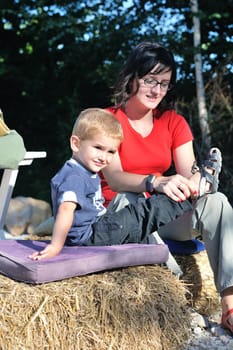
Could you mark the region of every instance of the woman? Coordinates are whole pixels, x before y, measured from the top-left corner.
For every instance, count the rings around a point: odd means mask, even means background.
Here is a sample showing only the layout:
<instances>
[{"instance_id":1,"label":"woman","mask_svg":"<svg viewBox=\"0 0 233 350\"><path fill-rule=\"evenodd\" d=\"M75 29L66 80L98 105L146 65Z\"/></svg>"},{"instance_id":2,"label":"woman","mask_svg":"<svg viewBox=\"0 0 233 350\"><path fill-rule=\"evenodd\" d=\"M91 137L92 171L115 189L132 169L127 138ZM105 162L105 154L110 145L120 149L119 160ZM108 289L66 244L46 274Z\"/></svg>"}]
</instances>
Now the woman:
<instances>
[{"instance_id":1,"label":"woman","mask_svg":"<svg viewBox=\"0 0 233 350\"><path fill-rule=\"evenodd\" d=\"M200 170L195 165L192 133L185 119L174 111L175 95L176 67L172 53L158 43L141 42L132 52L120 73L115 92L116 103L114 107L108 108L122 124L124 134L124 138L117 155L109 166L103 170L104 178L102 184L103 193L108 204L111 200L110 207L116 211L127 203L132 202L146 192L156 191L164 194L176 201L192 200L194 205L193 211L162 227L159 231L159 235L165 239L188 240L201 234L205 244L210 263L214 273L216 287L222 298L222 324L233 333L233 256L232 252L233 240L233 210L225 196L217 191L219 173L221 169L221 155L218 149L212 149L209 153L208 158ZM170 167L173 161L177 174L170 176L163 175Z\"/></svg>"}]
</instances>

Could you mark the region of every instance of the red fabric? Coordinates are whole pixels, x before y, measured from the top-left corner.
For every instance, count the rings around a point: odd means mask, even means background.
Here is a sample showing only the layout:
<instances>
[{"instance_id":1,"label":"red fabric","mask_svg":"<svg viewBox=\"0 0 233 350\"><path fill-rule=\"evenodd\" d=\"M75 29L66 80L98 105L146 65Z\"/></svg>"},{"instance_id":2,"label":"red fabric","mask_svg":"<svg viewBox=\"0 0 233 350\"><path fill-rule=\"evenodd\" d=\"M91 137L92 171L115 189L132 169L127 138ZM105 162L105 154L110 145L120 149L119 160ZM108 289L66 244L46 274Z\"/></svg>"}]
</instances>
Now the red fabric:
<instances>
[{"instance_id":1,"label":"red fabric","mask_svg":"<svg viewBox=\"0 0 233 350\"><path fill-rule=\"evenodd\" d=\"M120 122L123 128L124 138L122 143L119 149L119 153L123 170L127 172L146 175L149 174L161 175L170 168L172 161L172 153L174 149L181 145L193 140L193 136L190 128L185 118L178 114L173 110L165 111L160 118L154 118L154 125L152 131L147 137L143 137L132 128L125 113L120 109L108 108ZM110 200L115 196L115 192L111 191L105 180L102 178L102 188L104 197L107 205Z\"/></svg>"}]
</instances>

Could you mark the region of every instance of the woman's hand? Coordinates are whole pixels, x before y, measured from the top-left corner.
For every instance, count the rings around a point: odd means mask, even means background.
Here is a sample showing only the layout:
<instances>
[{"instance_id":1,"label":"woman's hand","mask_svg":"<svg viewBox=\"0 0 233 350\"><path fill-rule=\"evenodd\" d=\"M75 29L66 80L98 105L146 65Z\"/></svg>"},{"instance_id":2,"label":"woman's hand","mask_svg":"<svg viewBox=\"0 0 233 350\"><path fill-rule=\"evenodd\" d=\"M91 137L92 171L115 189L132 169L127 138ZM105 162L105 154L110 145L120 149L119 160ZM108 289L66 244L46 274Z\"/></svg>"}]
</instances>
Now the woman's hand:
<instances>
[{"instance_id":1,"label":"woman's hand","mask_svg":"<svg viewBox=\"0 0 233 350\"><path fill-rule=\"evenodd\" d=\"M183 201L191 197L192 198L196 198L198 194L198 191L199 187L197 181L193 181L192 179L188 179L181 175L177 174L175 175L164 177L165 176L158 177L155 179L154 184L154 189L158 192L164 193L165 194L172 199L178 202Z\"/></svg>"}]
</instances>

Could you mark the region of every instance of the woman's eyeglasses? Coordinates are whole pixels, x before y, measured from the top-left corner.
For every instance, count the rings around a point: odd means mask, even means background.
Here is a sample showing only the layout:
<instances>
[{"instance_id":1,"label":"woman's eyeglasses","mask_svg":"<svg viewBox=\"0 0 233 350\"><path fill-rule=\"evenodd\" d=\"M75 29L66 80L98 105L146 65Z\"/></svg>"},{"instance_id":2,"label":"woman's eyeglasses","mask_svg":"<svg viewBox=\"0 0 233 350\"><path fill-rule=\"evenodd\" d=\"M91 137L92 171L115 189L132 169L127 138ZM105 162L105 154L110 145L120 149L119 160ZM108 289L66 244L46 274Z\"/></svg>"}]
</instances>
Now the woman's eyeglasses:
<instances>
[{"instance_id":1,"label":"woman's eyeglasses","mask_svg":"<svg viewBox=\"0 0 233 350\"><path fill-rule=\"evenodd\" d=\"M147 87L154 88L158 86L159 84L161 89L161 90L166 91L170 90L172 87L172 85L168 82L160 82L153 78L148 77L148 78L141 79L143 80L145 86Z\"/></svg>"}]
</instances>

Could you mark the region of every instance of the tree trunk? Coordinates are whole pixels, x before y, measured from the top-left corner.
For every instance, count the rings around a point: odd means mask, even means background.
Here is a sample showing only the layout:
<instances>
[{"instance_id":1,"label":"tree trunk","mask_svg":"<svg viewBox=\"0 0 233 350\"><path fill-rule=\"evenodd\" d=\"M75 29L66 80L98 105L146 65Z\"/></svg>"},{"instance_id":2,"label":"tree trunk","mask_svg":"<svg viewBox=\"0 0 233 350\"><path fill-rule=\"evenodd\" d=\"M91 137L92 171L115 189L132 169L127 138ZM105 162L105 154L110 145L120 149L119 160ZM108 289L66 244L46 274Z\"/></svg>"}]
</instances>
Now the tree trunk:
<instances>
[{"instance_id":1,"label":"tree trunk","mask_svg":"<svg viewBox=\"0 0 233 350\"><path fill-rule=\"evenodd\" d=\"M191 0L191 9L193 16L193 24L194 32L193 36L194 50L195 50L194 55L195 70L196 82L196 88L198 108L198 115L202 138L202 148L206 149L211 146L211 139L210 130L208 122L208 115L206 105L204 86L203 80L202 69L202 59L200 51L201 41L200 23L200 19L198 15L198 0Z\"/></svg>"}]
</instances>

